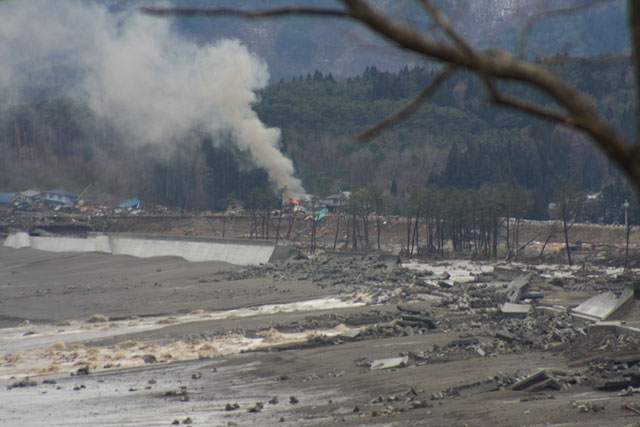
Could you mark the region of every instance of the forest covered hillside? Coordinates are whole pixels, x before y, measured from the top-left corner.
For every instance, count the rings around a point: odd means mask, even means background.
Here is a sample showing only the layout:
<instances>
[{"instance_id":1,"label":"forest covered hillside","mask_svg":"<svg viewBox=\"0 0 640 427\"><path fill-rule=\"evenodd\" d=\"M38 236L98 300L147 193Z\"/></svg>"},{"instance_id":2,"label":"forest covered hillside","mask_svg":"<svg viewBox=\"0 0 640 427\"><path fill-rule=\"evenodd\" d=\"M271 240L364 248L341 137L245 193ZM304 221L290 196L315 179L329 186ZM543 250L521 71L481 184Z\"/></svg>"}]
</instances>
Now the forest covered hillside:
<instances>
[{"instance_id":1,"label":"forest covered hillside","mask_svg":"<svg viewBox=\"0 0 640 427\"><path fill-rule=\"evenodd\" d=\"M554 185L567 177L593 193L615 181L619 174L608 161L585 137L568 129L489 105L481 81L467 72L458 72L412 117L367 144L355 144L353 136L378 122L414 97L434 76L433 69L405 68L396 73L384 72L372 66L359 76L342 80L318 71L273 84L260 91L260 100L253 106L265 125L282 130L282 151L293 163L308 192L325 195L335 191L374 185L390 194L402 195L413 186L440 185L474 189L497 185L527 189L535 201L530 216L545 217ZM247 202L253 189L272 191L265 172L253 166L247 154L232 143L229 136L194 130L173 138L171 145L133 144L118 123L94 113L86 104L63 96L5 108L0 114L0 187L4 191L57 187L78 191L91 184L95 200L114 201L137 195L152 203L198 209L222 209L231 196ZM559 57L547 60L543 63L572 81L592 99L607 118L625 135L633 132L632 76L627 59L617 57L595 62ZM545 106L546 99L517 86L503 88L508 93L527 91L527 97Z\"/></svg>"}]
</instances>

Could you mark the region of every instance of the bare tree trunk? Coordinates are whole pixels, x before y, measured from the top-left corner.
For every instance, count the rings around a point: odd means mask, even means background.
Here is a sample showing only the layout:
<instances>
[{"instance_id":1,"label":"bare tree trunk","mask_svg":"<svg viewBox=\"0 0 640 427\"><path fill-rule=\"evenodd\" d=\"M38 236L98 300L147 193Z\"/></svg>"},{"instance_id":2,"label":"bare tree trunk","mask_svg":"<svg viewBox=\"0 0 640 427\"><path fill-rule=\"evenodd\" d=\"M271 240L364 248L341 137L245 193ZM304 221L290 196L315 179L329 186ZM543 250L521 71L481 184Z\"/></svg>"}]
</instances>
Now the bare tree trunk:
<instances>
[{"instance_id":1,"label":"bare tree trunk","mask_svg":"<svg viewBox=\"0 0 640 427\"><path fill-rule=\"evenodd\" d=\"M418 258L420 255L419 236L419 217L420 211L416 212L415 222L414 226L415 242L417 250L417 254Z\"/></svg>"},{"instance_id":2,"label":"bare tree trunk","mask_svg":"<svg viewBox=\"0 0 640 427\"><path fill-rule=\"evenodd\" d=\"M280 239L280 232L282 216L282 209L279 210L278 221L276 231L276 245L277 245Z\"/></svg>"},{"instance_id":3,"label":"bare tree trunk","mask_svg":"<svg viewBox=\"0 0 640 427\"><path fill-rule=\"evenodd\" d=\"M412 220L412 216L411 215L407 215L407 243L406 254L408 258L410 255L411 235Z\"/></svg>"},{"instance_id":4,"label":"bare tree trunk","mask_svg":"<svg viewBox=\"0 0 640 427\"><path fill-rule=\"evenodd\" d=\"M344 249L348 249L349 244L350 240L350 233L351 221L351 217L347 212L346 219L346 243L344 247Z\"/></svg>"},{"instance_id":5,"label":"bare tree trunk","mask_svg":"<svg viewBox=\"0 0 640 427\"><path fill-rule=\"evenodd\" d=\"M497 214L494 218L493 239L493 257L497 262L498 254L497 248L498 246L498 219Z\"/></svg>"},{"instance_id":6,"label":"bare tree trunk","mask_svg":"<svg viewBox=\"0 0 640 427\"><path fill-rule=\"evenodd\" d=\"M425 217L424 221L425 227L425 232L427 240L426 244L427 250L429 253L432 249L432 245L431 228L431 222L429 218Z\"/></svg>"},{"instance_id":7,"label":"bare tree trunk","mask_svg":"<svg viewBox=\"0 0 640 427\"><path fill-rule=\"evenodd\" d=\"M444 238L444 224L445 226L444 220L440 220L440 255L443 256L444 256L444 243L445 245Z\"/></svg>"},{"instance_id":8,"label":"bare tree trunk","mask_svg":"<svg viewBox=\"0 0 640 427\"><path fill-rule=\"evenodd\" d=\"M516 259L516 261L519 253L518 247L519 249L519 232L520 218L516 218L514 234L514 245L515 253L514 255Z\"/></svg>"},{"instance_id":9,"label":"bare tree trunk","mask_svg":"<svg viewBox=\"0 0 640 427\"><path fill-rule=\"evenodd\" d=\"M269 240L269 225L271 217L271 211L270 206L266 211L266 218L265 216L266 222L266 239Z\"/></svg>"},{"instance_id":10,"label":"bare tree trunk","mask_svg":"<svg viewBox=\"0 0 640 427\"><path fill-rule=\"evenodd\" d=\"M288 227L286 240L290 240L290 236L292 228L294 224L298 211L295 211L294 214L290 218L289 226Z\"/></svg>"},{"instance_id":11,"label":"bare tree trunk","mask_svg":"<svg viewBox=\"0 0 640 427\"><path fill-rule=\"evenodd\" d=\"M443 249L442 234L441 230L442 226L441 222L439 218L436 218L436 226L437 246L437 253L440 254Z\"/></svg>"},{"instance_id":12,"label":"bare tree trunk","mask_svg":"<svg viewBox=\"0 0 640 427\"><path fill-rule=\"evenodd\" d=\"M365 238L365 245L368 250L369 246L369 232L368 215L366 214L362 216L363 222L363 231Z\"/></svg>"},{"instance_id":13,"label":"bare tree trunk","mask_svg":"<svg viewBox=\"0 0 640 427\"><path fill-rule=\"evenodd\" d=\"M337 242L339 234L340 224L340 219L341 215L339 210L337 213L337 215L336 230L334 238L333 250L336 250Z\"/></svg>"},{"instance_id":14,"label":"bare tree trunk","mask_svg":"<svg viewBox=\"0 0 640 427\"><path fill-rule=\"evenodd\" d=\"M378 212L376 212L376 216L377 236L377 247L379 252L381 248L380 240L381 236L381 229L380 224L381 226L380 220L380 216Z\"/></svg>"},{"instance_id":15,"label":"bare tree trunk","mask_svg":"<svg viewBox=\"0 0 640 427\"><path fill-rule=\"evenodd\" d=\"M571 256L571 252L569 243L567 221L565 217L563 220L564 229L565 243L568 260L569 266L572 266L573 264Z\"/></svg>"},{"instance_id":16,"label":"bare tree trunk","mask_svg":"<svg viewBox=\"0 0 640 427\"><path fill-rule=\"evenodd\" d=\"M510 234L510 219L509 215L507 215L506 226L506 235L507 255L507 262L510 263L511 261L511 255Z\"/></svg>"},{"instance_id":17,"label":"bare tree trunk","mask_svg":"<svg viewBox=\"0 0 640 427\"><path fill-rule=\"evenodd\" d=\"M551 234L550 234L545 241L538 257L540 259L542 258L544 251L549 241L555 235Z\"/></svg>"},{"instance_id":18,"label":"bare tree trunk","mask_svg":"<svg viewBox=\"0 0 640 427\"><path fill-rule=\"evenodd\" d=\"M354 251L357 250L358 246L356 231L357 227L357 218L355 214L353 214L352 217L351 225L352 229L352 248Z\"/></svg>"}]
</instances>

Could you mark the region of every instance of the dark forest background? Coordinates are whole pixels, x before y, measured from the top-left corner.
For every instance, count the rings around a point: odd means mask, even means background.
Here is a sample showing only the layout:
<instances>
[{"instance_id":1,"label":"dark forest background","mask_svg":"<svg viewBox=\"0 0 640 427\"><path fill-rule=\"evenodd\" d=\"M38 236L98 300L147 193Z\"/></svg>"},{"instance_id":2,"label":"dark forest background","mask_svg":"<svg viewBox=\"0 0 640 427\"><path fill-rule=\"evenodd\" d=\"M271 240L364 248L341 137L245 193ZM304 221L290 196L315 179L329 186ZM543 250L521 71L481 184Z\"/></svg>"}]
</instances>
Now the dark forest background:
<instances>
[{"instance_id":1,"label":"dark forest background","mask_svg":"<svg viewBox=\"0 0 640 427\"><path fill-rule=\"evenodd\" d=\"M320 71L278 81L262 91L255 109L266 124L282 129L282 151L291 158L308 191L321 196L338 191L375 186L389 196L391 209L398 209L410 188L433 186L475 190L492 187L525 189L532 202L526 217L546 218L554 187L568 179L590 194L606 190L627 191L618 171L585 137L566 128L488 104L484 87L475 75L461 71L456 73L425 106L407 120L367 144L355 144L353 136L380 121L416 96L435 76L436 70L416 67L388 73L369 66L362 75L341 80ZM252 189L273 193L262 170L253 168L247 154L238 151L226 137L193 132L164 145L132 143L117 125L93 114L88 106L70 98L42 96L29 103L7 107L0 111L0 192L59 187L78 192L91 183L91 195L96 202L115 203L137 195L147 203L201 210L221 210L232 197L247 203ZM631 138L634 131L633 73L627 58L617 56L584 60L561 55L542 61L545 65L569 80L590 97L607 119L622 133ZM553 106L537 92L513 85L503 88L508 93L519 94L539 104Z\"/></svg>"}]
</instances>

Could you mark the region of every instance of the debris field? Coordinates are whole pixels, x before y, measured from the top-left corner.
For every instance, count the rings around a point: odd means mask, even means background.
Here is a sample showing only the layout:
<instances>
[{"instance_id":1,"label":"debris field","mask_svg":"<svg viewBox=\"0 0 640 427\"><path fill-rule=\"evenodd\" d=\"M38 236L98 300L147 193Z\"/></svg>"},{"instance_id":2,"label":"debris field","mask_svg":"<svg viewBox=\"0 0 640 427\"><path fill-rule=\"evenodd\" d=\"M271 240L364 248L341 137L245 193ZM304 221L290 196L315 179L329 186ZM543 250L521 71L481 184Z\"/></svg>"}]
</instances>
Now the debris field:
<instances>
[{"instance_id":1,"label":"debris field","mask_svg":"<svg viewBox=\"0 0 640 427\"><path fill-rule=\"evenodd\" d=\"M142 300L123 302L116 315L109 300L110 287L100 271L87 269L72 290L54 281L44 284L29 276L29 265L0 269L0 285L15 292L7 294L32 319L18 318L0 303L4 319L0 344L11 344L11 350L0 353L1 398L0 423L39 425L36 417L48 414L49 426L88 422L94 425L353 425L640 425L640 307L634 298L639 273L593 267L589 269L547 265L501 264L468 261L402 262L391 256L326 253L308 257L302 255L277 263L246 267L197 263L177 274L145 264L120 267L133 294ZM111 268L118 269L119 257L95 254L66 258L57 253L44 257L29 249L22 254L44 264L37 272L46 276L66 262L79 268L95 264L97 256ZM73 301L87 316L70 311L44 320L36 315L50 304L69 304ZM145 314L139 309L146 296L150 307L161 299L174 299L171 312ZM154 268L159 276L154 283L143 272ZM324 299L324 305L286 305ZM173 292L156 292L160 281ZM103 299L86 291L91 286ZM200 305L189 304L196 297ZM266 303L277 308L265 310Z\"/></svg>"}]
</instances>

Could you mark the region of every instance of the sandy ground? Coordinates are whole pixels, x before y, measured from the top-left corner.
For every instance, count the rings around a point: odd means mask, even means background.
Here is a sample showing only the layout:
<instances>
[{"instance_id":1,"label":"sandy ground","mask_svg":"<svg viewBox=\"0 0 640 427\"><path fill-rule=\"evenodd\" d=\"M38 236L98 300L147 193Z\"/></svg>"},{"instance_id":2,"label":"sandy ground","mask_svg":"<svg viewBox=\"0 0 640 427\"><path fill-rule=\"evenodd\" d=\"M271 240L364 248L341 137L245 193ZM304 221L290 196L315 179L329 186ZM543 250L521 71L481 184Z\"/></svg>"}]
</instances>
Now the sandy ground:
<instances>
[{"instance_id":1,"label":"sandy ground","mask_svg":"<svg viewBox=\"0 0 640 427\"><path fill-rule=\"evenodd\" d=\"M25 249L0 248L0 326L16 325L23 321L55 323L65 320L77 320L86 319L95 314L107 315L111 319L127 318L131 316L156 316L204 310L212 311L305 300L326 296L328 292L304 282L275 282L269 279L254 279L229 282L214 282L216 272L233 268L230 264L219 262L206 262L190 263L179 257L164 257L141 259L128 256L113 256L95 253L56 253Z\"/></svg>"},{"instance_id":2,"label":"sandy ground","mask_svg":"<svg viewBox=\"0 0 640 427\"><path fill-rule=\"evenodd\" d=\"M637 425L640 416L619 407L625 402L639 403L640 399L579 385L537 392L518 392L505 388L444 398L436 396L442 390L503 375L517 378L542 369L571 371L567 357L549 351L452 358L375 371L363 362L437 349L466 336L454 328L407 336L375 336L355 342L346 338L364 326L353 319L380 318L396 310L395 302L374 305L366 296L296 278L253 277L229 280L219 273L239 268L221 263L189 263L178 258L143 259L97 254L61 254L0 248L0 425L45 426L167 426L177 423L207 426L266 425L512 426L517 425L618 426ZM583 290L564 290L542 284L549 303L570 305L592 294ZM314 347L291 345L313 341L314 337L338 337ZM456 266L442 263L425 267L437 274ZM580 412L577 405L597 401L598 411ZM494 267L479 264L474 273L481 274ZM446 309L433 307L436 316L448 317ZM479 333L475 338L488 342L495 337ZM29 377L24 387L10 387ZM465 281L464 267L455 279ZM430 300L420 302L430 308Z\"/></svg>"}]
</instances>

